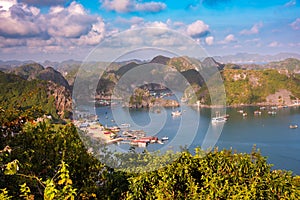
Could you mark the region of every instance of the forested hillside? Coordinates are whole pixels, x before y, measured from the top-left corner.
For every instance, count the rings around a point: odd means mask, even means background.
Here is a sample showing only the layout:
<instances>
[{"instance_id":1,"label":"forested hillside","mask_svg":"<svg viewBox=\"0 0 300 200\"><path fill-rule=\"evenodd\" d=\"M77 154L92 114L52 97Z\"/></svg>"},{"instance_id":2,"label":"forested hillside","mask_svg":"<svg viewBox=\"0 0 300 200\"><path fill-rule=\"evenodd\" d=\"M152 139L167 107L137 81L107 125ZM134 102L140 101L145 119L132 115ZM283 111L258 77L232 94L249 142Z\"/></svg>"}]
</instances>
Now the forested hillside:
<instances>
[{"instance_id":1,"label":"forested hillside","mask_svg":"<svg viewBox=\"0 0 300 200\"><path fill-rule=\"evenodd\" d=\"M2 109L9 110L14 110L25 111L31 108L35 108L41 111L40 115L46 114L51 116L55 118L60 118L69 117L71 113L71 99L70 92L64 87L51 82L44 81L40 80L32 80L28 81L18 76L10 74L6 74L0 71L0 104Z\"/></svg>"}]
</instances>

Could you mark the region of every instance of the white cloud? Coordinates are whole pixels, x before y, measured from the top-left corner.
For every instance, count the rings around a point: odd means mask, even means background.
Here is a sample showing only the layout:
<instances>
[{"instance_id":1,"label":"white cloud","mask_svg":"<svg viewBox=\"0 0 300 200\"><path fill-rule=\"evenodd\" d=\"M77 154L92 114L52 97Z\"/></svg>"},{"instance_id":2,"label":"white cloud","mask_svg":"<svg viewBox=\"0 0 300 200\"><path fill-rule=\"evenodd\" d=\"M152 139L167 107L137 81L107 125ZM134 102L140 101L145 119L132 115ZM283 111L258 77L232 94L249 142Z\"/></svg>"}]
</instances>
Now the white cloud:
<instances>
[{"instance_id":1,"label":"white cloud","mask_svg":"<svg viewBox=\"0 0 300 200\"><path fill-rule=\"evenodd\" d=\"M209 26L202 21L200 20L198 20L196 21L191 24L187 26L187 31L186 29L187 34L196 39L198 38L205 37L209 32Z\"/></svg>"},{"instance_id":2,"label":"white cloud","mask_svg":"<svg viewBox=\"0 0 300 200\"><path fill-rule=\"evenodd\" d=\"M131 26L131 29L142 28L146 27L157 28L165 29L168 28L168 24L165 23L160 21L154 21L152 22L148 22L139 24L135 24Z\"/></svg>"},{"instance_id":3,"label":"white cloud","mask_svg":"<svg viewBox=\"0 0 300 200\"><path fill-rule=\"evenodd\" d=\"M42 29L41 28L38 24L39 13L40 11L39 9L34 7L30 7L24 4L19 4L18 5L16 1L1 1L0 4L0 35L1 35L8 38L27 37L33 37L38 35L42 33Z\"/></svg>"},{"instance_id":4,"label":"white cloud","mask_svg":"<svg viewBox=\"0 0 300 200\"><path fill-rule=\"evenodd\" d=\"M0 2L0 11L3 10L1 11L5 10L3 11L8 11L11 6L12 8L12 6L17 4L17 0L3 0L1 1Z\"/></svg>"},{"instance_id":5,"label":"white cloud","mask_svg":"<svg viewBox=\"0 0 300 200\"><path fill-rule=\"evenodd\" d=\"M226 44L234 42L236 42L236 39L234 35L232 34L227 35L224 39L224 40L221 41L218 43L222 44Z\"/></svg>"},{"instance_id":6,"label":"white cloud","mask_svg":"<svg viewBox=\"0 0 300 200\"><path fill-rule=\"evenodd\" d=\"M146 2L142 3L141 1L131 0L100 0L101 4L102 2L102 7L108 10L115 11L120 13L135 12L159 12L165 9L167 5L161 2L156 2L150 1L152 2Z\"/></svg>"},{"instance_id":7,"label":"white cloud","mask_svg":"<svg viewBox=\"0 0 300 200\"><path fill-rule=\"evenodd\" d=\"M39 47L44 47L51 46L47 49L54 49L53 46L60 46L64 48L81 45L94 45L99 44L104 37L106 32L106 28L102 18L96 15L91 15L86 11L82 5L75 2L73 2L66 8L59 6L51 7L47 13L41 13L37 7L29 6L25 4L17 4L16 1L0 1L0 33L1 37L0 44L1 48L16 46Z\"/></svg>"},{"instance_id":8,"label":"white cloud","mask_svg":"<svg viewBox=\"0 0 300 200\"><path fill-rule=\"evenodd\" d=\"M290 7L295 6L297 2L295 1L297 0L292 0L288 2L283 6L286 7Z\"/></svg>"},{"instance_id":9,"label":"white cloud","mask_svg":"<svg viewBox=\"0 0 300 200\"><path fill-rule=\"evenodd\" d=\"M289 25L295 30L300 30L300 18L297 18L297 19Z\"/></svg>"},{"instance_id":10,"label":"white cloud","mask_svg":"<svg viewBox=\"0 0 300 200\"><path fill-rule=\"evenodd\" d=\"M214 42L214 37L213 36L209 36L205 38L205 41L207 45L212 45Z\"/></svg>"},{"instance_id":11,"label":"white cloud","mask_svg":"<svg viewBox=\"0 0 300 200\"><path fill-rule=\"evenodd\" d=\"M279 47L280 45L281 44L276 41L274 41L268 44L270 45L267 46L272 47Z\"/></svg>"},{"instance_id":12,"label":"white cloud","mask_svg":"<svg viewBox=\"0 0 300 200\"><path fill-rule=\"evenodd\" d=\"M263 27L263 23L261 22L254 24L250 30L246 29L242 30L240 33L241 35L245 35L258 34L260 29L261 28Z\"/></svg>"},{"instance_id":13,"label":"white cloud","mask_svg":"<svg viewBox=\"0 0 300 200\"><path fill-rule=\"evenodd\" d=\"M47 18L48 33L53 36L56 36L70 38L78 38L83 35L87 35L92 28L92 24L97 23L97 18L94 16L88 15L84 9L82 5L75 3L77 2L72 2L69 7L65 8L65 9L61 7L53 7L50 11L46 18Z\"/></svg>"}]
</instances>

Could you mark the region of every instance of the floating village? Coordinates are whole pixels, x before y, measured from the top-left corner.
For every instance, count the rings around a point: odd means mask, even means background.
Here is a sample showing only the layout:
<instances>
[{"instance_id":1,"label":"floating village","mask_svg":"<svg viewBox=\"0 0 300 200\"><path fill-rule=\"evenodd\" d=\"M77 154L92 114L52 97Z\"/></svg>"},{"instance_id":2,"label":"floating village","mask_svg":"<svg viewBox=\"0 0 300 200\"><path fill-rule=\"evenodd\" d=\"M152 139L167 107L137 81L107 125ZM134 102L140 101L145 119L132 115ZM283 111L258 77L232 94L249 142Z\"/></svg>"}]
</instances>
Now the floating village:
<instances>
[{"instance_id":1,"label":"floating village","mask_svg":"<svg viewBox=\"0 0 300 200\"><path fill-rule=\"evenodd\" d=\"M91 137L99 140L106 144L129 144L133 146L141 147L145 147L150 144L156 143L160 144L164 144L164 142L168 140L168 137L164 136L165 137L160 138L153 136L146 136L146 132L142 130L132 130L130 129L131 125L125 123L118 126L110 126L112 127L104 126L98 122L97 116L96 118L95 116L95 120L78 120L74 121L75 125L82 131L89 135Z\"/></svg>"}]
</instances>

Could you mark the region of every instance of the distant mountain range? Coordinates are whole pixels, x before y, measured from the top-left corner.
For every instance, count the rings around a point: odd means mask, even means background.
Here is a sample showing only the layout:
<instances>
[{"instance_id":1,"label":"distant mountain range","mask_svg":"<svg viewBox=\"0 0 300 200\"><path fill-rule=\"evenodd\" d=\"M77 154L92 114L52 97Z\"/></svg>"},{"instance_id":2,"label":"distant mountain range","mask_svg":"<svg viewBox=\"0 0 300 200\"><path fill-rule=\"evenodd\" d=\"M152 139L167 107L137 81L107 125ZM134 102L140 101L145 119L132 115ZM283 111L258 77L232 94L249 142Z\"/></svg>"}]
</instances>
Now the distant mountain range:
<instances>
[{"instance_id":1,"label":"distant mountain range","mask_svg":"<svg viewBox=\"0 0 300 200\"><path fill-rule=\"evenodd\" d=\"M293 58L300 59L300 54L292 53L281 53L273 55L263 55L257 54L243 53L239 53L234 55L218 56L213 56L216 61L223 63L230 63L241 64L248 63L248 64L252 63L261 64L271 62L279 61L284 60L288 58Z\"/></svg>"},{"instance_id":2,"label":"distant mountain range","mask_svg":"<svg viewBox=\"0 0 300 200\"><path fill-rule=\"evenodd\" d=\"M280 61L290 58L300 59L300 54L294 53L281 53L273 55L265 55L246 53L238 53L233 55L217 56L211 56L217 62L224 64L230 63L241 64L264 64L269 62L273 62ZM51 67L61 72L68 70L75 67L77 68L81 66L82 62L83 61L69 60L59 62L51 61L47 60L43 62L36 62L32 60L22 61L15 60L5 61L0 61L0 71L2 71L22 65L33 63L38 63L46 67L50 66ZM117 67L123 66L131 63L142 64L147 62L145 61L135 59L132 60L124 61L115 63ZM149 61L149 62L165 64L171 59L163 56L158 56ZM204 60L207 58L197 58L203 62L208 62ZM96 63L98 62L93 62Z\"/></svg>"}]
</instances>

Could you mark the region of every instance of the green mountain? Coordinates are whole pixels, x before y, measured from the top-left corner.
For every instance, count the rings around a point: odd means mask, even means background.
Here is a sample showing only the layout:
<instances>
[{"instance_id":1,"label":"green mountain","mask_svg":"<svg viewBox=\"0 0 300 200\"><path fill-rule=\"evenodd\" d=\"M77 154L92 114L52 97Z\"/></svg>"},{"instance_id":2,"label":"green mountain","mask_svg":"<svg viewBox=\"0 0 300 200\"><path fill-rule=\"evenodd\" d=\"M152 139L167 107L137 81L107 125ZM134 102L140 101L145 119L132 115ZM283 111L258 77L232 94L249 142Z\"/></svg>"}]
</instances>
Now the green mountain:
<instances>
[{"instance_id":1,"label":"green mountain","mask_svg":"<svg viewBox=\"0 0 300 200\"><path fill-rule=\"evenodd\" d=\"M71 96L69 91L63 86L58 85L53 82L40 80L26 80L16 75L12 74L7 74L0 71L0 104L3 110L14 110L25 111L29 109L34 108L41 111L41 113L52 115L55 118L60 118L70 117L71 111Z\"/></svg>"},{"instance_id":2,"label":"green mountain","mask_svg":"<svg viewBox=\"0 0 300 200\"><path fill-rule=\"evenodd\" d=\"M14 68L9 71L11 73L19 76L27 80L39 79L40 80L51 81L59 85L61 85L67 88L69 88L69 85L67 81L59 72L55 70L51 67L44 68L43 66L37 63L32 63L23 65L16 67Z\"/></svg>"},{"instance_id":3,"label":"green mountain","mask_svg":"<svg viewBox=\"0 0 300 200\"><path fill-rule=\"evenodd\" d=\"M292 100L300 97L300 76L291 72L283 71L279 69L269 69L253 70L231 69L224 69L221 73L224 81L224 85L226 93L226 101L227 105L255 104L263 103L266 104L293 104ZM206 88L203 87L197 91L198 96L197 100L201 100L205 104L209 104L209 94ZM190 103L195 103L195 100Z\"/></svg>"}]
</instances>

